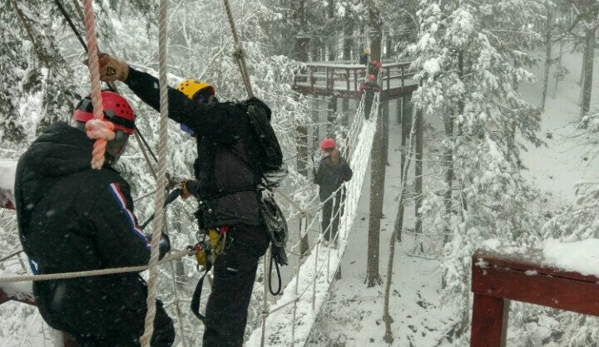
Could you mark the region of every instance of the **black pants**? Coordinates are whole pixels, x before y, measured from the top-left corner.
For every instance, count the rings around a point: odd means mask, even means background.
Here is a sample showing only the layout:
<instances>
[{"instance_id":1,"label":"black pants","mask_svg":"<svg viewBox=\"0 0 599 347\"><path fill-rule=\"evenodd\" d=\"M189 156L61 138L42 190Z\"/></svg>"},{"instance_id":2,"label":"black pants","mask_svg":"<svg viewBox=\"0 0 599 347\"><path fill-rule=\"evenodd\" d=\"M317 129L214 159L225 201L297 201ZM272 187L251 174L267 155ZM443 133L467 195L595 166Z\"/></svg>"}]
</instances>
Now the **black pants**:
<instances>
[{"instance_id":1,"label":"black pants","mask_svg":"<svg viewBox=\"0 0 599 347\"><path fill-rule=\"evenodd\" d=\"M243 346L245 328L247 323L248 309L252 293L259 258L265 253L269 243L267 232L260 226L235 225L229 229L229 237L232 241L227 249L218 257L214 266L214 277L212 290L207 303L205 317L205 329L202 347L239 347Z\"/></svg>"},{"instance_id":2,"label":"black pants","mask_svg":"<svg viewBox=\"0 0 599 347\"><path fill-rule=\"evenodd\" d=\"M340 215L341 214L340 207L341 199L343 195L341 192L337 192L335 198L331 198L324 203L322 211L321 231L323 232L323 236L325 240L329 241L334 239L337 235Z\"/></svg>"},{"instance_id":3,"label":"black pants","mask_svg":"<svg viewBox=\"0 0 599 347\"><path fill-rule=\"evenodd\" d=\"M139 340L144 330L144 326L139 324L139 322L144 323L145 317L145 310L135 322L129 322L129 324L122 324L121 334L108 336L90 336L72 335L81 347L141 347ZM154 321L154 331L151 340L151 347L171 347L174 341L175 333L172 321L166 312L161 302L157 300L156 305L156 315Z\"/></svg>"},{"instance_id":4,"label":"black pants","mask_svg":"<svg viewBox=\"0 0 599 347\"><path fill-rule=\"evenodd\" d=\"M364 115L365 119L369 119L369 115L370 115L374 97L374 92L369 90L367 90L366 92L365 90L364 107Z\"/></svg>"},{"instance_id":5,"label":"black pants","mask_svg":"<svg viewBox=\"0 0 599 347\"><path fill-rule=\"evenodd\" d=\"M66 280L34 282L34 293L41 315L48 324L55 329L66 332L74 338L82 347L140 347L139 339L143 333L145 324L147 288L146 283L135 274L123 274L81 278ZM175 335L173 323L159 300L156 300L156 314L154 322L154 331L151 341L151 347L171 347L174 341Z\"/></svg>"}]
</instances>

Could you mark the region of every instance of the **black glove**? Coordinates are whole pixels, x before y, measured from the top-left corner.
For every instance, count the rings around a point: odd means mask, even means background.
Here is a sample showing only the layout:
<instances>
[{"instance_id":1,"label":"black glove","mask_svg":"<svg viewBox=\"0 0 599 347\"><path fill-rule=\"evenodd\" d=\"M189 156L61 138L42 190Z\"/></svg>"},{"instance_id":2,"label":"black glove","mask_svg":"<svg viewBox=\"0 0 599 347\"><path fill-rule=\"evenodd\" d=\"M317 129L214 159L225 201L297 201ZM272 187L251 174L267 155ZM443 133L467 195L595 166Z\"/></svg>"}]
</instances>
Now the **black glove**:
<instances>
[{"instance_id":1,"label":"black glove","mask_svg":"<svg viewBox=\"0 0 599 347\"><path fill-rule=\"evenodd\" d=\"M162 231L161 235L161 238L159 244L159 259L161 259L171 250L170 239L166 233ZM149 243L150 241L151 243L152 235L152 234L146 234L145 236Z\"/></svg>"},{"instance_id":2,"label":"black glove","mask_svg":"<svg viewBox=\"0 0 599 347\"><path fill-rule=\"evenodd\" d=\"M187 199L189 196L193 196L197 198L198 198L199 186L199 182L196 180L186 180L182 183L181 190L181 194L180 194L183 199Z\"/></svg>"}]
</instances>

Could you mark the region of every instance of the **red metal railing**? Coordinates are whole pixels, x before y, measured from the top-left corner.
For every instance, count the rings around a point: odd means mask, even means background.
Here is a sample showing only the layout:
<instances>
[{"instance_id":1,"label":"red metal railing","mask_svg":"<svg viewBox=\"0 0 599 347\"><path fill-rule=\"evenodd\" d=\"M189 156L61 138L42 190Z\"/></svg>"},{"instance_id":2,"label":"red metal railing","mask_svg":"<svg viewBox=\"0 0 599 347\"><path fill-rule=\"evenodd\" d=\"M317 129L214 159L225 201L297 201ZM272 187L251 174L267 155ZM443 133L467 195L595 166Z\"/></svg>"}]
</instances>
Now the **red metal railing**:
<instances>
[{"instance_id":1,"label":"red metal railing","mask_svg":"<svg viewBox=\"0 0 599 347\"><path fill-rule=\"evenodd\" d=\"M509 300L524 302L590 315L599 316L599 278L562 270L542 265L542 256L539 251L531 251L526 254L518 254L502 255L494 252L478 250L473 256L472 277L472 291L474 295L471 331L471 347L497 347L505 345Z\"/></svg>"}]
</instances>

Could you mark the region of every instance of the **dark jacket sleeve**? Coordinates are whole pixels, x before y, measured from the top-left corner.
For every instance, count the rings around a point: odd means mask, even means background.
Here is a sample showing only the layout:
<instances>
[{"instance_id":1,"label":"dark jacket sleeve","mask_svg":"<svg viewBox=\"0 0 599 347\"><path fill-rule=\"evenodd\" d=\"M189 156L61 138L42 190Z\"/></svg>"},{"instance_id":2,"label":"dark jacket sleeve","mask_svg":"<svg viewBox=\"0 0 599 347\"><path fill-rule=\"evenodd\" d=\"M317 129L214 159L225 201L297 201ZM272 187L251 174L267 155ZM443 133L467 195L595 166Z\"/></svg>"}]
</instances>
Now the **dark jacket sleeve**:
<instances>
[{"instance_id":1,"label":"dark jacket sleeve","mask_svg":"<svg viewBox=\"0 0 599 347\"><path fill-rule=\"evenodd\" d=\"M321 160L317 169L314 174L314 183L318 185L322 185L323 183L323 179L324 171L323 166L324 168L323 161Z\"/></svg>"},{"instance_id":2,"label":"dark jacket sleeve","mask_svg":"<svg viewBox=\"0 0 599 347\"><path fill-rule=\"evenodd\" d=\"M183 123L194 131L198 136L207 136L217 142L228 144L235 142L240 135L233 129L237 129L243 109L238 105L231 103L200 104L191 100L183 93L169 86L168 91L169 106L168 111L170 118L179 123ZM134 93L143 101L159 112L160 104L159 83L158 79L146 73L130 68L128 78L124 81Z\"/></svg>"},{"instance_id":3,"label":"dark jacket sleeve","mask_svg":"<svg viewBox=\"0 0 599 347\"><path fill-rule=\"evenodd\" d=\"M341 164L341 177L344 182L348 181L352 178L353 174L353 172L349 165L349 163L343 158L342 157Z\"/></svg>"},{"instance_id":4,"label":"dark jacket sleeve","mask_svg":"<svg viewBox=\"0 0 599 347\"><path fill-rule=\"evenodd\" d=\"M137 219L133 211L133 204L127 183L122 180L111 183L99 192L91 219L95 226L98 251L104 262L108 267L119 267L143 265L147 264L150 258L150 243L146 238L138 224Z\"/></svg>"}]
</instances>

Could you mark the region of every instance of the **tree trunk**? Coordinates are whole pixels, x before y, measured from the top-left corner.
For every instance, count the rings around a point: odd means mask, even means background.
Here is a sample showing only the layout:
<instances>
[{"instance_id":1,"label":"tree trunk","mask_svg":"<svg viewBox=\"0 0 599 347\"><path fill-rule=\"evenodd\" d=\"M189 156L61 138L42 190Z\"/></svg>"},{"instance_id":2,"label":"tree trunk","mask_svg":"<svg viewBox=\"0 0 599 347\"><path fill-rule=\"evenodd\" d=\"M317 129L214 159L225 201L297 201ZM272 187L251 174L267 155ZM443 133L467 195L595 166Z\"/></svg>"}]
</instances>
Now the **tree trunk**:
<instances>
[{"instance_id":1,"label":"tree trunk","mask_svg":"<svg viewBox=\"0 0 599 347\"><path fill-rule=\"evenodd\" d=\"M555 85L554 92L552 97L555 99L556 97L558 85L559 81L563 78L562 74L564 73L562 65L563 55L564 40L560 38L560 45L558 58L556 66L555 75Z\"/></svg>"},{"instance_id":2,"label":"tree trunk","mask_svg":"<svg viewBox=\"0 0 599 347\"><path fill-rule=\"evenodd\" d=\"M584 75L584 79L582 92L581 115L582 117L587 116L590 108L590 106L592 89L593 75L594 53L596 33L596 29L593 25L593 27L587 29L586 34L586 41L584 54L585 56Z\"/></svg>"},{"instance_id":3,"label":"tree trunk","mask_svg":"<svg viewBox=\"0 0 599 347\"><path fill-rule=\"evenodd\" d=\"M336 39L336 33L334 29L333 24L335 13L335 0L327 0L327 15L329 22L329 27L332 29L329 33L329 38L327 39L328 45L328 61L336 61L336 48L337 44Z\"/></svg>"},{"instance_id":4,"label":"tree trunk","mask_svg":"<svg viewBox=\"0 0 599 347\"><path fill-rule=\"evenodd\" d=\"M367 287L372 287L381 283L381 277L379 271L380 233L380 228L383 210L385 171L385 167L382 156L382 140L381 136L383 119L380 115L377 119L377 126L374 137L371 155L371 181L370 204L369 229L368 234L367 269L366 279Z\"/></svg>"},{"instance_id":5,"label":"tree trunk","mask_svg":"<svg viewBox=\"0 0 599 347\"><path fill-rule=\"evenodd\" d=\"M383 117L383 131L382 138L383 136L382 151L383 161L384 165L389 165L388 158L389 136L389 101L387 100L382 101L382 106L381 110L382 112L381 116Z\"/></svg>"},{"instance_id":6,"label":"tree trunk","mask_svg":"<svg viewBox=\"0 0 599 347\"><path fill-rule=\"evenodd\" d=\"M337 115L337 96L334 95L329 98L328 102L327 115L327 130L328 136L334 137L333 136L335 130L337 130L337 123L336 119Z\"/></svg>"},{"instance_id":7,"label":"tree trunk","mask_svg":"<svg viewBox=\"0 0 599 347\"><path fill-rule=\"evenodd\" d=\"M545 67L544 76L542 97L541 104L541 110L544 112L547 95L549 79L549 74L551 65L552 57L552 44L553 46L552 37L553 21L554 11L552 7L547 2L547 20L545 37L546 53Z\"/></svg>"},{"instance_id":8,"label":"tree trunk","mask_svg":"<svg viewBox=\"0 0 599 347\"><path fill-rule=\"evenodd\" d=\"M422 234L422 220L420 210L423 199L422 183L423 179L423 166L422 162L423 154L423 111L418 111L414 122L415 134L415 193L415 229L414 231L416 235ZM422 250L422 245L420 245L420 249Z\"/></svg>"},{"instance_id":9,"label":"tree trunk","mask_svg":"<svg viewBox=\"0 0 599 347\"><path fill-rule=\"evenodd\" d=\"M408 149L407 145L410 134L410 130L412 127L412 106L410 101L411 95L405 95L402 97L401 120L401 168L405 168L406 154ZM394 231L398 242L401 242L404 216L404 204L400 203L398 209L394 226ZM402 185L407 176L402 169L400 175Z\"/></svg>"},{"instance_id":10,"label":"tree trunk","mask_svg":"<svg viewBox=\"0 0 599 347\"><path fill-rule=\"evenodd\" d=\"M403 223L403 211L404 209L407 180L402 180L400 187L399 204L398 211L402 211L401 221L399 221L399 215L396 219L394 229L390 238L389 245L389 251L387 272L385 288L383 320L385 323L385 330L384 341L390 345L394 340L391 327L393 320L389 313L390 293L390 289L393 278L393 271L395 247L396 239L401 238L396 234L402 229L402 225L397 226L398 222ZM401 169L401 175L406 177L411 161L409 156L408 159L405 163L402 163ZM410 128L410 133L414 133L414 128Z\"/></svg>"}]
</instances>

